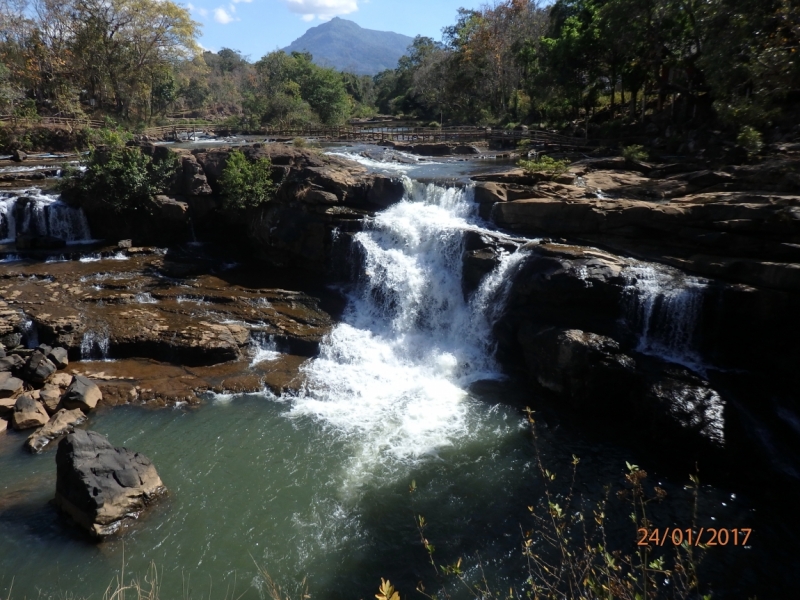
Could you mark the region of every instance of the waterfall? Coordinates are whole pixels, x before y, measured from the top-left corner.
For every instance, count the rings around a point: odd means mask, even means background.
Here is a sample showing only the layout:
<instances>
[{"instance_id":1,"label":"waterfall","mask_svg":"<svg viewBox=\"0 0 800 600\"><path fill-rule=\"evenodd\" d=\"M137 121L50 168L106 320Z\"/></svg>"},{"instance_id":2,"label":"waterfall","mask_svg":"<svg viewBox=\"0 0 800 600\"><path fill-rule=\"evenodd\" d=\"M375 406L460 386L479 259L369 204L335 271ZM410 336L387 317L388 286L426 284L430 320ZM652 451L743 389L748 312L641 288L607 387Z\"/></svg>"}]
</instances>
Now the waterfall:
<instances>
[{"instance_id":1,"label":"waterfall","mask_svg":"<svg viewBox=\"0 0 800 600\"><path fill-rule=\"evenodd\" d=\"M319 357L305 365L306 387L292 402L291 417L310 416L355 443L350 474L356 485L366 477L435 455L440 449L468 439L483 423L465 389L476 380L502 377L492 354L491 325L504 303L514 269L521 262L522 254L507 254L468 301L464 299L461 284L463 241L466 230L476 230L477 215L472 189L406 182L406 195L401 202L378 214L355 238L356 252L362 259L361 273L349 297L343 320L322 343Z\"/></svg>"},{"instance_id":2,"label":"waterfall","mask_svg":"<svg viewBox=\"0 0 800 600\"><path fill-rule=\"evenodd\" d=\"M704 297L705 281L698 278L688 277L677 271L666 267L650 265L636 265L628 269L625 275L628 282L628 320L639 335L638 351L654 355L702 372L701 362L697 350L696 334Z\"/></svg>"},{"instance_id":3,"label":"waterfall","mask_svg":"<svg viewBox=\"0 0 800 600\"><path fill-rule=\"evenodd\" d=\"M277 343L274 335L267 335L266 333L258 331L251 331L251 337L255 348L250 365L252 367L260 363L273 361L278 359L281 353L278 349Z\"/></svg>"},{"instance_id":4,"label":"waterfall","mask_svg":"<svg viewBox=\"0 0 800 600\"><path fill-rule=\"evenodd\" d=\"M17 234L47 235L63 239L69 243L86 243L92 241L88 223L82 209L72 207L60 201L57 197L44 194L37 188L0 193L0 243L14 243Z\"/></svg>"},{"instance_id":5,"label":"waterfall","mask_svg":"<svg viewBox=\"0 0 800 600\"><path fill-rule=\"evenodd\" d=\"M107 331L103 331L87 330L82 337L80 349L81 351L81 360L108 360L109 348L110 343L109 336Z\"/></svg>"}]
</instances>

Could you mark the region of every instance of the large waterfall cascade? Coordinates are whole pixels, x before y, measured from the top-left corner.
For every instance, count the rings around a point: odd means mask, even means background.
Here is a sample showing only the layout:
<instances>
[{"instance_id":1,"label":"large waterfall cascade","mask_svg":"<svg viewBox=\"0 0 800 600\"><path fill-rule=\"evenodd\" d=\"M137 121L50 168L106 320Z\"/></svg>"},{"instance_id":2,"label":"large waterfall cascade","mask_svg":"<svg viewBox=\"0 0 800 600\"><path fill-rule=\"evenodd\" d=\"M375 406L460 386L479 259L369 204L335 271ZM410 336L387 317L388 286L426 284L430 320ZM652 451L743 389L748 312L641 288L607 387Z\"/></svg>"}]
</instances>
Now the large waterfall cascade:
<instances>
[{"instance_id":1,"label":"large waterfall cascade","mask_svg":"<svg viewBox=\"0 0 800 600\"><path fill-rule=\"evenodd\" d=\"M363 259L363 270L349 297L349 304L343 319L322 345L320 356L305 366L306 386L301 396L292 399L291 416L311 415L343 435L359 440L352 475L412 463L468 436L479 424L465 388L476 380L502 377L493 357L491 326L515 269L525 254L521 252L505 255L497 267L467 301L462 297L461 268L464 233L477 228L471 189L406 181L406 197L398 204L380 213L355 239Z\"/></svg>"}]
</instances>

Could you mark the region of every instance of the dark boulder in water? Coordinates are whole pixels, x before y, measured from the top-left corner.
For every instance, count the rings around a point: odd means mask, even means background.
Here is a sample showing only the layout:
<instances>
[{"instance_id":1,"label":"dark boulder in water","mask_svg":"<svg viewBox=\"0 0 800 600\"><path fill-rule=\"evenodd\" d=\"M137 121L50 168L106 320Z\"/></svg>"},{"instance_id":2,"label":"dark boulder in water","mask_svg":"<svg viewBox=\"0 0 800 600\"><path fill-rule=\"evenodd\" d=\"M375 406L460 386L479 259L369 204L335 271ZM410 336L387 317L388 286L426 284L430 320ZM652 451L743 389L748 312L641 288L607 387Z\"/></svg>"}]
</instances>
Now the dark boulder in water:
<instances>
[{"instance_id":1,"label":"dark boulder in water","mask_svg":"<svg viewBox=\"0 0 800 600\"><path fill-rule=\"evenodd\" d=\"M114 533L131 520L136 519L147 506L166 490L152 462L144 455L121 448L116 448L103 436L97 432L79 430L65 437L59 444L56 456L57 474L55 504L81 527L95 537L101 538Z\"/></svg>"}]
</instances>

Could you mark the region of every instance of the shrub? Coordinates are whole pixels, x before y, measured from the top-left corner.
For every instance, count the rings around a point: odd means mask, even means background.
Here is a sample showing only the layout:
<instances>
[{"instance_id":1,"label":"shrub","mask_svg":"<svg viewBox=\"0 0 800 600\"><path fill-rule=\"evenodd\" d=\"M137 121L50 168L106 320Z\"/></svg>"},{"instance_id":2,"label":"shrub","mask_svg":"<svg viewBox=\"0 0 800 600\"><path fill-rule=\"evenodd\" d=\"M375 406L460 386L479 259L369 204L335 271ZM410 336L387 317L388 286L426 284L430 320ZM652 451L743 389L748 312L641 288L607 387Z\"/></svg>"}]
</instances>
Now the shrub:
<instances>
[{"instance_id":1,"label":"shrub","mask_svg":"<svg viewBox=\"0 0 800 600\"><path fill-rule=\"evenodd\" d=\"M219 180L226 207L241 209L255 208L273 199L276 187L272 179L272 168L271 161L267 158L263 158L251 163L241 151L233 150L229 156L222 174Z\"/></svg>"},{"instance_id":2,"label":"shrub","mask_svg":"<svg viewBox=\"0 0 800 600\"><path fill-rule=\"evenodd\" d=\"M106 127L99 129L90 129L90 144L96 146L121 147L133 137L131 133L114 128Z\"/></svg>"},{"instance_id":3,"label":"shrub","mask_svg":"<svg viewBox=\"0 0 800 600\"><path fill-rule=\"evenodd\" d=\"M117 211L145 209L153 196L163 191L167 188L177 169L178 161L177 155L171 152L159 159L154 159L140 151L138 147L106 146L92 149L85 163L86 169L83 173L72 171L66 173L60 185L62 193L76 194L80 197L91 197L109 204Z\"/></svg>"},{"instance_id":4,"label":"shrub","mask_svg":"<svg viewBox=\"0 0 800 600\"><path fill-rule=\"evenodd\" d=\"M612 485L605 485L602 499L596 502L584 501L579 492L576 475L580 460L573 455L571 469L562 482L558 475L545 467L539 447L532 410L527 409L535 453L535 465L544 487L543 493L527 507L531 518L530 527L521 526L524 565L519 587L511 586L508 591L492 588L485 576L473 582L468 575L469 571L484 573L478 556L477 570L462 564L463 558L443 565L434 559L435 547L426 536L428 523L422 515L414 517L420 540L437 579L438 593L428 592L421 581L416 590L430 600L452 600L448 579L453 578L476 599L549 599L591 600L608 599L631 600L709 600L710 596L701 596L697 569L706 547L681 541L677 547L672 541L667 545L642 536L641 531L655 531L649 516L650 505L662 502L667 494L665 490L647 482L647 472L628 462L623 485L612 494ZM630 539L637 539L634 550L615 550L608 538L610 533L620 528L631 529ZM700 484L698 476L690 476L692 511L691 529L695 531ZM384 588L396 594L390 583L382 581L381 592L375 596L380 600L388 596ZM612 510L612 497L620 501L622 511ZM412 480L409 490L412 500L417 489L416 482Z\"/></svg>"},{"instance_id":5,"label":"shrub","mask_svg":"<svg viewBox=\"0 0 800 600\"><path fill-rule=\"evenodd\" d=\"M301 137L296 137L293 141L293 146L300 149L306 148L308 144L308 142L305 138Z\"/></svg>"},{"instance_id":6,"label":"shrub","mask_svg":"<svg viewBox=\"0 0 800 600\"><path fill-rule=\"evenodd\" d=\"M518 166L524 170L526 174L532 175L535 174L543 174L552 179L563 174L568 170L570 163L568 160L557 160L545 155L539 155L535 160L521 160L517 162Z\"/></svg>"},{"instance_id":7,"label":"shrub","mask_svg":"<svg viewBox=\"0 0 800 600\"><path fill-rule=\"evenodd\" d=\"M435 121L431 121L428 125L429 128L441 128L441 124L439 122Z\"/></svg>"},{"instance_id":8,"label":"shrub","mask_svg":"<svg viewBox=\"0 0 800 600\"><path fill-rule=\"evenodd\" d=\"M745 125L741 129L737 137L737 144L741 146L747 150L749 154L754 154L759 152L763 146L763 139L761 133L751 126Z\"/></svg>"},{"instance_id":9,"label":"shrub","mask_svg":"<svg viewBox=\"0 0 800 600\"><path fill-rule=\"evenodd\" d=\"M648 159L648 154L644 147L638 144L625 147L622 152L623 157L628 161L643 161Z\"/></svg>"}]
</instances>

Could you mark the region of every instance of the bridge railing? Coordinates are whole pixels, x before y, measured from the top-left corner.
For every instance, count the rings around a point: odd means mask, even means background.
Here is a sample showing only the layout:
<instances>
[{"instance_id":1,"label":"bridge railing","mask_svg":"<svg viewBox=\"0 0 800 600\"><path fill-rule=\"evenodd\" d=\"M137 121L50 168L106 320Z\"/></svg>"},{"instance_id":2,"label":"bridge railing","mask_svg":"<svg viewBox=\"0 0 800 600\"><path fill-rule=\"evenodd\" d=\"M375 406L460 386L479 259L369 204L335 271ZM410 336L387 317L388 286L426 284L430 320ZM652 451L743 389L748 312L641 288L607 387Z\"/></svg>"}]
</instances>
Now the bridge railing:
<instances>
[{"instance_id":1,"label":"bridge railing","mask_svg":"<svg viewBox=\"0 0 800 600\"><path fill-rule=\"evenodd\" d=\"M34 118L22 118L12 115L0 115L0 122L9 122L15 125L33 126L38 125L61 125L77 127L102 128L106 126L104 122L96 120L64 117L54 117L46 116Z\"/></svg>"}]
</instances>

